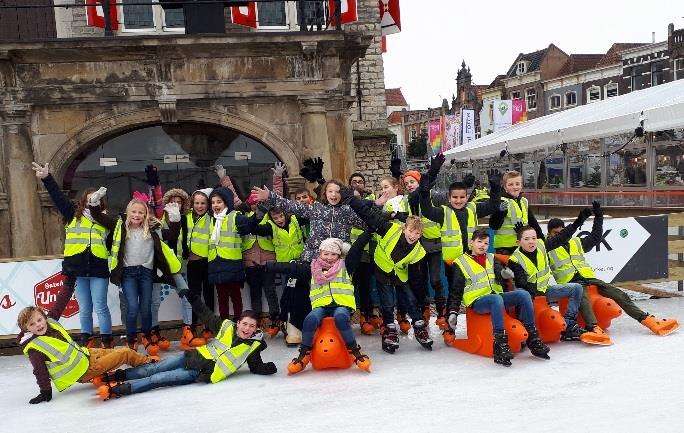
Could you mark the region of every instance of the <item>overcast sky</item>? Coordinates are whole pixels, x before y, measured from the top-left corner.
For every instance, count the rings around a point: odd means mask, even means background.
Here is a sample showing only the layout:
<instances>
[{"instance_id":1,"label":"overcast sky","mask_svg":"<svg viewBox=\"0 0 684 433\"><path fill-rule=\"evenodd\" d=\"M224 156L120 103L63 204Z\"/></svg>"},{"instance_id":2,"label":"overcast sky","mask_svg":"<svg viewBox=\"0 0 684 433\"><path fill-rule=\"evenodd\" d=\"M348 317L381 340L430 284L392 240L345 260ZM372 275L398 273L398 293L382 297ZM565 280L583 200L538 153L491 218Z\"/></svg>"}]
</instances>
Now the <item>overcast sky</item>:
<instances>
[{"instance_id":1,"label":"overcast sky","mask_svg":"<svg viewBox=\"0 0 684 433\"><path fill-rule=\"evenodd\" d=\"M388 52L384 54L385 82L386 88L400 87L412 110L440 106L442 98L449 99L456 92L455 77L463 59L470 66L474 84L489 84L499 74L504 74L520 52L530 52L545 48L552 42L568 54L605 53L614 42L651 42L653 31L657 41L667 40L667 24L673 22L676 28L684 28L684 0L617 1L613 0L576 0L572 2L560 2L533 0L524 1L400 0L402 32L387 37Z\"/></svg>"}]
</instances>

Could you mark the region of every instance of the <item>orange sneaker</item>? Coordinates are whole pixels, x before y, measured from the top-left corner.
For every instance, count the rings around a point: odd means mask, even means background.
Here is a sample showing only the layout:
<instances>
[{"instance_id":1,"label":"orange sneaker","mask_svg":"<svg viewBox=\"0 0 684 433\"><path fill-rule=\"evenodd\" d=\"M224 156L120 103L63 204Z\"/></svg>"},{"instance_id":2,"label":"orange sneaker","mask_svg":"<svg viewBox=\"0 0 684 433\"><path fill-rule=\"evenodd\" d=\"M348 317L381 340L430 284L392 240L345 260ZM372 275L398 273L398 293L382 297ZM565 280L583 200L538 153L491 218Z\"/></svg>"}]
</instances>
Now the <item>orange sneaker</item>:
<instances>
[{"instance_id":1,"label":"orange sneaker","mask_svg":"<svg viewBox=\"0 0 684 433\"><path fill-rule=\"evenodd\" d=\"M206 340L194 336L191 327L188 325L184 325L180 343L179 349L184 350L190 350L196 347L202 346L206 344Z\"/></svg>"},{"instance_id":2,"label":"orange sneaker","mask_svg":"<svg viewBox=\"0 0 684 433\"><path fill-rule=\"evenodd\" d=\"M143 345L145 349L149 355L156 356L159 352L160 349L158 345L152 342L151 337L152 336L142 336L141 340Z\"/></svg>"},{"instance_id":3,"label":"orange sneaker","mask_svg":"<svg viewBox=\"0 0 684 433\"><path fill-rule=\"evenodd\" d=\"M309 347L301 345L300 350L298 357L293 359L287 366L288 371L288 375L293 375L298 373L302 371L308 364L310 360L311 349Z\"/></svg>"},{"instance_id":4,"label":"orange sneaker","mask_svg":"<svg viewBox=\"0 0 684 433\"><path fill-rule=\"evenodd\" d=\"M359 344L355 348L349 349L349 353L356 359L354 361L358 368L370 373L371 362L368 356L362 353Z\"/></svg>"},{"instance_id":5,"label":"orange sneaker","mask_svg":"<svg viewBox=\"0 0 684 433\"><path fill-rule=\"evenodd\" d=\"M647 318L640 322L642 324L649 329L655 334L659 336L664 336L668 335L678 329L679 327L678 321L675 319L656 319L653 315L649 315Z\"/></svg>"},{"instance_id":6,"label":"orange sneaker","mask_svg":"<svg viewBox=\"0 0 684 433\"><path fill-rule=\"evenodd\" d=\"M610 338L606 332L598 326L594 326L590 331L583 333L580 337L580 341L586 344L603 345L611 345L613 344Z\"/></svg>"}]
</instances>

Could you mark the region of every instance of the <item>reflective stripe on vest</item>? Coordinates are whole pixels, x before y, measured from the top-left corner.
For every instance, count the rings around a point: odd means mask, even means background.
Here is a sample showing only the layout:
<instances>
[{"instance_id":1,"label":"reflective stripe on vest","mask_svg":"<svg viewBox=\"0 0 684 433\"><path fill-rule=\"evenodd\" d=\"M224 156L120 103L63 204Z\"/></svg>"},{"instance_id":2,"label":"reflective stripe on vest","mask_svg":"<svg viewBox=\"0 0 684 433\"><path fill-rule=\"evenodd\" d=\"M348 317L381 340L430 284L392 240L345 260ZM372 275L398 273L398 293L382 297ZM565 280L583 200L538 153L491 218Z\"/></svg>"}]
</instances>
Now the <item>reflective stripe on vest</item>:
<instances>
[{"instance_id":1,"label":"reflective stripe on vest","mask_svg":"<svg viewBox=\"0 0 684 433\"><path fill-rule=\"evenodd\" d=\"M527 278L530 283L536 284L537 291L545 293L549 284L549 280L551 275L546 248L543 241L539 239L537 240L536 257L536 265L524 254L522 252L519 246L509 258L523 267L528 277Z\"/></svg>"},{"instance_id":2,"label":"reflective stripe on vest","mask_svg":"<svg viewBox=\"0 0 684 433\"><path fill-rule=\"evenodd\" d=\"M462 254L455 262L461 270L464 276L466 283L464 290L463 302L467 307L480 297L495 293L499 294L503 293L502 287L497 283L494 272L493 262L494 258L493 254L487 254L486 267L484 268L467 254Z\"/></svg>"},{"instance_id":3,"label":"reflective stripe on vest","mask_svg":"<svg viewBox=\"0 0 684 433\"><path fill-rule=\"evenodd\" d=\"M293 260L298 259L303 251L304 247L303 235L296 216L292 215L290 221L287 231L275 224L271 219L266 220L271 226L273 234L272 242L275 252L277 262L289 262Z\"/></svg>"},{"instance_id":4,"label":"reflective stripe on vest","mask_svg":"<svg viewBox=\"0 0 684 433\"><path fill-rule=\"evenodd\" d=\"M248 250L252 248L255 242L258 242L259 246L262 250L267 251L274 252L275 248L272 241L269 237L258 236L253 234L243 235L241 242L241 248L243 252ZM268 214L265 214L262 218L259 224L267 224L269 220L268 218ZM252 211L247 214L248 217L252 217L255 213Z\"/></svg>"},{"instance_id":5,"label":"reflective stripe on vest","mask_svg":"<svg viewBox=\"0 0 684 433\"><path fill-rule=\"evenodd\" d=\"M64 245L64 256L69 257L84 252L89 246L91 252L94 256L102 259L106 259L108 255L106 245L107 229L99 224L90 220L84 216L78 219L75 216L65 228L66 233Z\"/></svg>"},{"instance_id":6,"label":"reflective stripe on vest","mask_svg":"<svg viewBox=\"0 0 684 433\"><path fill-rule=\"evenodd\" d=\"M555 279L558 284L564 284L572 280L573 276L577 273L584 278L596 278L592 268L586 261L581 239L574 237L569 242L569 252L562 246L553 250L548 253L550 265Z\"/></svg>"},{"instance_id":7,"label":"reflective stripe on vest","mask_svg":"<svg viewBox=\"0 0 684 433\"><path fill-rule=\"evenodd\" d=\"M475 193L471 201L475 203L487 200L490 198L488 190L485 188L475 188Z\"/></svg>"},{"instance_id":8,"label":"reflective stripe on vest","mask_svg":"<svg viewBox=\"0 0 684 433\"><path fill-rule=\"evenodd\" d=\"M206 213L198 218L196 222L193 219L193 212L189 212L186 216L187 236L187 242L190 252L200 257L208 258L209 248L209 243L211 230L208 213Z\"/></svg>"},{"instance_id":9,"label":"reflective stripe on vest","mask_svg":"<svg viewBox=\"0 0 684 433\"><path fill-rule=\"evenodd\" d=\"M112 244L109 255L108 260L108 265L110 271L114 270L118 264L118 258L121 245L122 237L122 232L123 220L120 216L117 221L113 235Z\"/></svg>"},{"instance_id":10,"label":"reflective stripe on vest","mask_svg":"<svg viewBox=\"0 0 684 433\"><path fill-rule=\"evenodd\" d=\"M335 278L328 283L324 284L320 284L316 283L313 277L311 278L309 295L312 308L324 307L333 304L348 307L355 311L356 307L354 292L354 287L351 278L346 270L346 268L343 263Z\"/></svg>"},{"instance_id":11,"label":"reflective stripe on vest","mask_svg":"<svg viewBox=\"0 0 684 433\"><path fill-rule=\"evenodd\" d=\"M241 239L237 231L236 223L237 211L233 210L225 216L222 222L219 237L218 244L210 243L208 260L212 261L219 257L228 260L242 260ZM212 218L210 232L214 230L215 220Z\"/></svg>"},{"instance_id":12,"label":"reflective stripe on vest","mask_svg":"<svg viewBox=\"0 0 684 433\"><path fill-rule=\"evenodd\" d=\"M528 201L524 196L520 200L520 207L515 199L511 199L503 196L500 200L508 202L508 209L501 227L495 231L494 244L494 248L505 247L516 247L517 236L515 230L515 226L519 221L524 225L528 225Z\"/></svg>"},{"instance_id":13,"label":"reflective stripe on vest","mask_svg":"<svg viewBox=\"0 0 684 433\"><path fill-rule=\"evenodd\" d=\"M423 216L421 208L419 204L418 209L420 218L423 225L422 237L429 239L437 239L441 237L440 229L440 225L436 222L428 219ZM407 206L409 210L409 216L413 213L410 207L407 202ZM432 191L429 192L432 198ZM434 201L432 204L434 205Z\"/></svg>"},{"instance_id":14,"label":"reflective stripe on vest","mask_svg":"<svg viewBox=\"0 0 684 433\"><path fill-rule=\"evenodd\" d=\"M210 378L211 383L215 383L225 379L239 369L246 361L250 354L254 352L261 344L260 338L254 339L251 345L241 343L231 348L235 328L234 324L229 320L224 320L218 333L215 338L205 345L197 348L197 351L206 359L214 360L215 365Z\"/></svg>"},{"instance_id":15,"label":"reflective stripe on vest","mask_svg":"<svg viewBox=\"0 0 684 433\"><path fill-rule=\"evenodd\" d=\"M87 348L80 347L69 335L67 331L63 328L61 324L53 319L48 318L47 322L50 327L60 333L64 340L47 336L39 336L35 338L25 346L23 353L28 357L28 351L32 349L37 350L45 355L50 360L45 363L50 377L59 391L66 389L78 381L88 369L89 365L89 352Z\"/></svg>"},{"instance_id":16,"label":"reflective stripe on vest","mask_svg":"<svg viewBox=\"0 0 684 433\"><path fill-rule=\"evenodd\" d=\"M442 206L444 214L444 221L441 227L441 236L442 254L443 260L452 262L464 253L464 247L462 243L462 233L456 210L446 206ZM468 224L467 228L468 238L469 240L477 227L477 217L475 212L471 203L467 203L466 210L468 214Z\"/></svg>"},{"instance_id":17,"label":"reflective stripe on vest","mask_svg":"<svg viewBox=\"0 0 684 433\"><path fill-rule=\"evenodd\" d=\"M416 263L422 259L426 253L420 242L416 242L411 252L398 262L396 263L391 259L391 254L403 233L402 227L398 223L394 222L391 227L383 237L379 239L374 255L374 261L384 272L389 274L394 272L401 282L408 282L408 265Z\"/></svg>"}]
</instances>

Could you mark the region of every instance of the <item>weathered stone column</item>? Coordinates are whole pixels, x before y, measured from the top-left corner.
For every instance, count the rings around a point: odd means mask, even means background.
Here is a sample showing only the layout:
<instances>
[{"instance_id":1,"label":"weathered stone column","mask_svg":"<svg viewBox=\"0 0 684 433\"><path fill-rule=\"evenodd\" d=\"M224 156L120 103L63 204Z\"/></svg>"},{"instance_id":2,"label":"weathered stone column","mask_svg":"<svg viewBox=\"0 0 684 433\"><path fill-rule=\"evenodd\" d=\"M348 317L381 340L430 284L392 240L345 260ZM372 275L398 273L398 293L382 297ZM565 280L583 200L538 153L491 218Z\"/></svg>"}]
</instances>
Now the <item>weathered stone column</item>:
<instances>
[{"instance_id":1,"label":"weathered stone column","mask_svg":"<svg viewBox=\"0 0 684 433\"><path fill-rule=\"evenodd\" d=\"M304 154L301 159L320 157L324 160L323 176L327 179L332 179L334 174L329 141L328 140L328 133L325 100L318 98L300 98L300 103L302 119Z\"/></svg>"},{"instance_id":2,"label":"weathered stone column","mask_svg":"<svg viewBox=\"0 0 684 433\"><path fill-rule=\"evenodd\" d=\"M31 112L29 107L24 105L14 105L0 108L4 138L4 155L6 159L9 200L9 209L12 247L11 252L12 257L21 257L42 255L46 254L45 240L43 229L43 221L37 189L37 179L31 168L31 164L34 158L30 133Z\"/></svg>"},{"instance_id":3,"label":"weathered stone column","mask_svg":"<svg viewBox=\"0 0 684 433\"><path fill-rule=\"evenodd\" d=\"M339 179L346 183L349 177L355 170L355 151L353 139L352 126L348 108L341 100L336 103L333 103L334 107L327 110L327 122L331 156L333 161L332 171L334 177Z\"/></svg>"}]
</instances>

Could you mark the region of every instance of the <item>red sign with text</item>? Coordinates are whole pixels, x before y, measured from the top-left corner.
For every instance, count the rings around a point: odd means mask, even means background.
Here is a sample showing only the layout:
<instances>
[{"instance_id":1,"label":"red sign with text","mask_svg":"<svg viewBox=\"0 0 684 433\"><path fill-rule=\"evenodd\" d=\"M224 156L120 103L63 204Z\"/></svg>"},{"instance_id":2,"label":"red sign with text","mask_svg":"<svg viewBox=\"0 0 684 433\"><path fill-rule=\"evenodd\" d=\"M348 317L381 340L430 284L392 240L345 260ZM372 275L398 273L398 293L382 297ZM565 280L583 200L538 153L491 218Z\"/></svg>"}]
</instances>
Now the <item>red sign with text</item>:
<instances>
[{"instance_id":1,"label":"red sign with text","mask_svg":"<svg viewBox=\"0 0 684 433\"><path fill-rule=\"evenodd\" d=\"M34 286L34 295L35 305L46 311L50 310L54 304L57 298L57 295L64 285L64 277L60 271L40 282ZM79 313L79 305L75 297L72 297L68 303L61 317L69 318Z\"/></svg>"}]
</instances>

